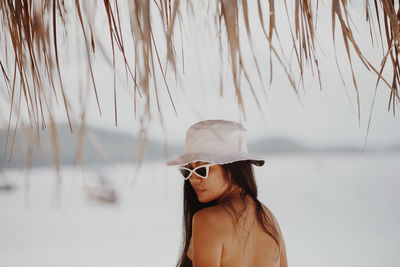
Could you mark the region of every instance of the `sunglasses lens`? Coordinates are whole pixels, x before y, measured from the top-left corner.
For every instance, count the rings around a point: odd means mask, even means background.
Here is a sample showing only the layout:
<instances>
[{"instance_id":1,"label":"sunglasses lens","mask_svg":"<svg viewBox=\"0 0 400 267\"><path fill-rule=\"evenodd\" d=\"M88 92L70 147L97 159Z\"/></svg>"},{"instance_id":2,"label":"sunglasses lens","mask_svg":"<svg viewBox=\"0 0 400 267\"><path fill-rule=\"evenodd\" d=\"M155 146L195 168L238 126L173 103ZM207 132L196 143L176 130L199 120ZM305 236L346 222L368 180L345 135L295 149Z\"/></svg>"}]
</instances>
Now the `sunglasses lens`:
<instances>
[{"instance_id":1,"label":"sunglasses lens","mask_svg":"<svg viewBox=\"0 0 400 267\"><path fill-rule=\"evenodd\" d=\"M179 169L181 173L185 179L190 175L190 171L186 169L181 168Z\"/></svg>"},{"instance_id":2,"label":"sunglasses lens","mask_svg":"<svg viewBox=\"0 0 400 267\"><path fill-rule=\"evenodd\" d=\"M196 168L195 172L197 175L202 177L205 178L207 174L207 168L205 167L201 167L197 169Z\"/></svg>"}]
</instances>

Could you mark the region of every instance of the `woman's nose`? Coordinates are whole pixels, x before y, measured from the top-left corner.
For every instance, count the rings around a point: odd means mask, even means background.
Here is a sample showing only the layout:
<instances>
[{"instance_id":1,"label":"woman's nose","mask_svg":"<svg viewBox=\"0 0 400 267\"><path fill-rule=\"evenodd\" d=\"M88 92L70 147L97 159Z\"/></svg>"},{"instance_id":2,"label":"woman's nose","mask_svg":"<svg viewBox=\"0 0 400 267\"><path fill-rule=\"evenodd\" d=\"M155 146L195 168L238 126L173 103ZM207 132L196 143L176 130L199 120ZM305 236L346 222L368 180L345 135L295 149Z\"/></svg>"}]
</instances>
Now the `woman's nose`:
<instances>
[{"instance_id":1,"label":"woman's nose","mask_svg":"<svg viewBox=\"0 0 400 267\"><path fill-rule=\"evenodd\" d=\"M201 178L194 173L193 173L190 178L189 177L191 183L200 183L202 182L202 178Z\"/></svg>"}]
</instances>

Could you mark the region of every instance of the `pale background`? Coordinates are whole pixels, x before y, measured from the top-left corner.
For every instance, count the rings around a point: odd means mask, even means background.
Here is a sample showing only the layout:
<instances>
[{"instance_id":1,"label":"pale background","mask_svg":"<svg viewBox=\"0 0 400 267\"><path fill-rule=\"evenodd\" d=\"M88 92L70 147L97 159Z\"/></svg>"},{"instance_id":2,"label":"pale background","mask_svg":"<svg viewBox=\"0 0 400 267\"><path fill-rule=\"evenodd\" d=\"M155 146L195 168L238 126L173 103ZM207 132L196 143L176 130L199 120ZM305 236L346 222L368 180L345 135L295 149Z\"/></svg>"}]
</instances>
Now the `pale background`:
<instances>
[{"instance_id":1,"label":"pale background","mask_svg":"<svg viewBox=\"0 0 400 267\"><path fill-rule=\"evenodd\" d=\"M311 78L309 73L304 77L305 91L301 89L297 97L278 64L274 65L273 83L269 85L267 43L256 27L253 32L254 52L267 76L263 78L267 100L248 55L244 52L264 116L258 110L246 83L242 82L247 118L243 120L236 104L228 65L219 63L212 27L194 20L184 26L185 72L176 85L172 74L168 79L171 92L177 108L178 116L174 113L161 79L158 80L161 103L166 132L160 127L155 105L152 106L154 115L148 133L151 138L182 144L187 127L199 120L219 118L241 121L247 126L249 140L270 136L285 136L313 145L353 145L360 148L360 153L327 155L266 155L267 165L256 170L261 200L274 212L280 222L287 243L289 266L398 266L400 232L398 228L400 221L398 168L400 161L399 153L368 153L368 147L389 147L400 144L400 118L387 111L389 90L383 86L378 87L366 154L362 152L374 90L375 76L363 69L356 59L354 66L360 91L361 119L359 126L355 92L351 80L351 75L340 38L337 43L338 56L347 87L343 86L336 68L331 34L330 1L320 1L319 44L323 52L318 52L322 76L323 90L319 89L317 77ZM163 162L145 163L136 176L134 166L125 165L79 168L64 166L61 173L62 193L56 194L56 173L53 167L33 169L28 175L24 170L5 169L1 175L16 184L17 190L10 193L0 192L0 266L173 266L176 261L180 243L182 182L175 169L166 167ZM139 118L134 119L132 85L125 80L124 72L118 71L118 127L114 127L113 86L113 71L100 56L95 62L95 72L103 116L99 117L92 89L81 95L81 99L87 97L87 125L131 133L138 133ZM84 53L75 49L82 40L70 37L64 43L68 48L62 58L68 63L63 70L69 95L79 99L79 88L89 88ZM119 196L118 205L102 205L85 198L83 186L100 172L113 181ZM381 49L370 46L369 31L363 20L362 3L353 3L352 12L362 50L371 61L378 62ZM219 98L219 73L221 68L224 74L225 92L224 98ZM286 17L281 6L277 3L277 24L286 25ZM55 112L58 122L65 122L65 109L60 105ZM279 36L284 46L291 39L283 29ZM80 102L76 100L73 104L75 120L79 118ZM109 45L108 32L103 31L99 38L104 38L105 48ZM205 5L197 4L198 12L207 18ZM104 28L105 22L99 14L98 29ZM8 113L1 107L3 126ZM256 21L258 14L253 11L250 18ZM71 26L71 32L75 32L79 25ZM223 61L228 62L226 52Z\"/></svg>"}]
</instances>

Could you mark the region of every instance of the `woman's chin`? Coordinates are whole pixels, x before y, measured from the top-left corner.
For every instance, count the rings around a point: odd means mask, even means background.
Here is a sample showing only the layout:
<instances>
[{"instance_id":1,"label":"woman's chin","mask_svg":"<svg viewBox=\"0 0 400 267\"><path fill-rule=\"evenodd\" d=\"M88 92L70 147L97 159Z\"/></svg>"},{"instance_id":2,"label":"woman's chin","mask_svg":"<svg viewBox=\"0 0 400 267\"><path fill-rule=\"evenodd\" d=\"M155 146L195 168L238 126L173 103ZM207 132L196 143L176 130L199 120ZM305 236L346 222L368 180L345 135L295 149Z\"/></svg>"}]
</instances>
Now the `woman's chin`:
<instances>
[{"instance_id":1,"label":"woman's chin","mask_svg":"<svg viewBox=\"0 0 400 267\"><path fill-rule=\"evenodd\" d=\"M210 202L208 200L200 197L200 199L198 196L198 201L201 203L205 203Z\"/></svg>"},{"instance_id":2,"label":"woman's chin","mask_svg":"<svg viewBox=\"0 0 400 267\"><path fill-rule=\"evenodd\" d=\"M202 196L199 196L197 197L199 202L202 203L207 203L215 200L215 198L206 197Z\"/></svg>"}]
</instances>

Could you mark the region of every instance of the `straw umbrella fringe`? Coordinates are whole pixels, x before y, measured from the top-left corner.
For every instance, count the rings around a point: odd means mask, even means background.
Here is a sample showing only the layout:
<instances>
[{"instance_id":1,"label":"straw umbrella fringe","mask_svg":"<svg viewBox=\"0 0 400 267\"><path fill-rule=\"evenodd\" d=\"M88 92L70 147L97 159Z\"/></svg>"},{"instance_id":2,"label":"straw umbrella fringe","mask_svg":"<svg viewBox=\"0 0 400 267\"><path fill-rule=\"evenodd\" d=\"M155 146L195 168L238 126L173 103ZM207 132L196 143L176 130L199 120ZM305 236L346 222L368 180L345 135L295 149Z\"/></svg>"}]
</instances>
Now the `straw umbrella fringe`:
<instances>
[{"instance_id":1,"label":"straw umbrella fringe","mask_svg":"<svg viewBox=\"0 0 400 267\"><path fill-rule=\"evenodd\" d=\"M70 101L65 92L62 73L63 63L59 59L59 33L61 28L67 35L68 24L77 22L80 26L81 34L84 41L89 77L96 100L99 114L101 110L92 63L98 49L104 50L103 45L96 38L94 22L98 11L106 15L112 56L110 63L114 70L114 92L115 124L117 124L116 53L123 58L127 75L134 82L134 104L135 118L137 111L137 101L145 106L144 112L140 116L141 136L145 136L147 126L150 119L150 104L154 102L149 90L154 90L158 110L162 116L158 96L157 82L150 86L150 79L161 72L164 83L164 87L168 92L172 106L176 112L166 78L168 65L172 69L174 75L181 75L185 71L177 68L178 59L183 61L184 52L178 54L175 39L178 34L177 30L185 24L183 12L195 14L192 1L176 0L136 0L126 1L106 0L102 1L26 0L0 0L0 10L1 30L0 41L3 45L0 55L0 65L4 87L3 96L9 104L7 144L11 152L13 145L13 138L18 127L21 105L25 105L31 128L35 129L39 139L39 128L45 128L49 117L55 153L57 155L57 138L52 115L52 103L60 97L72 132ZM369 24L371 35L371 42L379 42L384 50L380 64L372 64L362 52L353 34L349 4L348 0L332 0L331 10L332 28L332 42L336 48L337 37L334 31L338 28L344 45L355 91L357 96L358 114L360 120L359 90L353 66L356 59L367 69L377 76L375 91L379 83L383 83L390 89L388 109L395 113L395 106L399 99L400 69L399 59L400 49L400 4L390 0L365 0L364 5L365 19ZM293 73L291 63L287 60L279 39L280 28L276 23L275 0L257 0L256 4L258 19L270 51L270 68L272 80L273 62L277 62L282 67L293 90L298 94L298 86L302 86L304 71L308 67L315 73L322 88L317 55L316 38L318 10L319 1L301 0L284 0L285 13L289 22L292 43L290 45L295 55L295 63L298 73ZM239 21L243 21L249 42L252 46L252 33L249 23L249 6L247 0L209 0L208 4L215 4L215 19L221 48L225 39L229 50L232 77L238 104L245 117L245 111L239 81L242 74L247 81L258 105L259 105L250 77L243 62L243 48L239 46ZM129 33L133 40L134 58L129 58L126 52L126 37ZM124 16L130 20L130 33L122 31L121 20ZM164 33L165 42L161 43L154 38L154 30ZM391 75L391 80L385 79L382 74L387 68ZM260 80L262 75L256 58L253 54ZM165 45L166 55L159 53L160 45ZM154 22L154 17L161 21L161 27ZM378 37L371 33L377 29ZM226 39L221 38L222 33L226 35ZM221 96L223 91L223 86L221 81Z\"/></svg>"}]
</instances>

